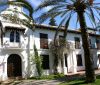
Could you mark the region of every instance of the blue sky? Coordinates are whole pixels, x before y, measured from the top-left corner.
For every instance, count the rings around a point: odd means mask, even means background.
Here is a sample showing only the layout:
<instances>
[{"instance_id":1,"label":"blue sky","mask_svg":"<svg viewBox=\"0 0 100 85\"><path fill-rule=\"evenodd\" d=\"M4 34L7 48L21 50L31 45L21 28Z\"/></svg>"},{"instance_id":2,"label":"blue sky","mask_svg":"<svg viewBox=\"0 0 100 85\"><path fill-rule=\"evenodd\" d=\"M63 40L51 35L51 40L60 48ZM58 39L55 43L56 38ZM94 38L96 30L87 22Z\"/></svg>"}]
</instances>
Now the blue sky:
<instances>
[{"instance_id":1,"label":"blue sky","mask_svg":"<svg viewBox=\"0 0 100 85\"><path fill-rule=\"evenodd\" d=\"M35 9L39 4L40 4L42 0L28 0L32 5ZM79 24L78 23L77 28L76 28L76 24L74 23L75 21L75 15L72 19L73 22L70 22L70 24L69 28L73 29L78 29L79 28ZM43 11L39 11L38 13L33 14L33 18L35 18L39 16ZM89 20L88 19L87 17L86 19L87 25L88 27L92 27L92 25L91 25ZM59 23L61 19L62 18L58 17L56 19L56 23L59 24ZM49 20L47 20L47 21L42 24L48 24ZM44 11L46 11L50 8L45 8ZM100 2L100 0L95 0L95 2Z\"/></svg>"},{"instance_id":2,"label":"blue sky","mask_svg":"<svg viewBox=\"0 0 100 85\"><path fill-rule=\"evenodd\" d=\"M34 7L32 8L36 8L41 2L42 1L44 0L27 0L29 3L30 1L30 4ZM74 29L78 29L79 27L79 23L76 28L75 18L76 20L75 16L76 17L75 15L72 19L72 22L71 20L69 28ZM39 12L33 14L33 18L39 17L38 16L42 13L44 12L42 11L47 11L51 8L49 7L45 8L45 9L41 11L37 11ZM88 27L92 27L92 25L91 25L89 20L88 19L87 17L86 19L87 25ZM59 26L59 22L61 21L61 18L59 17L56 18L56 22ZM48 24L49 22L49 20L48 20L43 23L44 24ZM100 2L100 0L95 0L95 2ZM0 0L0 1L1 1L2 0ZM5 0L3 0L3 1L4 1Z\"/></svg>"}]
</instances>

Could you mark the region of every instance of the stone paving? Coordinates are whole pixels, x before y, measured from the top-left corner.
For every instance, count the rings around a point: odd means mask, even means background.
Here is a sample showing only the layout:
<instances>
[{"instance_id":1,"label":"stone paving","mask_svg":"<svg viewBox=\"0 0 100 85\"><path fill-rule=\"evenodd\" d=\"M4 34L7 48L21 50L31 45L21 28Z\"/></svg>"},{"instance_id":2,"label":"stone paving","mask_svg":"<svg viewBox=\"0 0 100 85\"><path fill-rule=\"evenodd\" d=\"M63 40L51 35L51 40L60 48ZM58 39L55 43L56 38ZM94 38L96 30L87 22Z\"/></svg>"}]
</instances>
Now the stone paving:
<instances>
[{"instance_id":1,"label":"stone paving","mask_svg":"<svg viewBox=\"0 0 100 85\"><path fill-rule=\"evenodd\" d=\"M19 84L16 85L57 85L61 83L60 81L54 80L33 80L27 81L27 80L23 82L22 82Z\"/></svg>"},{"instance_id":2,"label":"stone paving","mask_svg":"<svg viewBox=\"0 0 100 85\"><path fill-rule=\"evenodd\" d=\"M61 83L61 81L55 80L21 80L23 81L19 81L7 82L0 84L1 85L57 85Z\"/></svg>"},{"instance_id":3,"label":"stone paving","mask_svg":"<svg viewBox=\"0 0 100 85\"><path fill-rule=\"evenodd\" d=\"M17 81L12 80L6 81L1 84L0 85L58 85L63 82L68 80L72 80L78 78L78 77L82 77L85 73L85 71L81 71L76 74L73 74L71 73L65 77L60 79L54 80L15 80ZM98 75L100 75L100 68L99 70L95 70L95 74Z\"/></svg>"}]
</instances>

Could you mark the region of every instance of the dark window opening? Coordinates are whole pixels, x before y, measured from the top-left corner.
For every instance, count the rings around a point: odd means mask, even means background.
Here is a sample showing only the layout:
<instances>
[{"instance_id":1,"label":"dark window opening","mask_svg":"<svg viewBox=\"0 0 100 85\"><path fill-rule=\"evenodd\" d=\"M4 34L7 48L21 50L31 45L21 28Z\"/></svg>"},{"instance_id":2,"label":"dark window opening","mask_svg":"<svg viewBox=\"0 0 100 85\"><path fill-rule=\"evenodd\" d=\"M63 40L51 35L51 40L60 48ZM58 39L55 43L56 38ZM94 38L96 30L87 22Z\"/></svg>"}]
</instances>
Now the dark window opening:
<instances>
[{"instance_id":1,"label":"dark window opening","mask_svg":"<svg viewBox=\"0 0 100 85\"><path fill-rule=\"evenodd\" d=\"M19 32L15 32L13 30L10 34L10 42L20 42L20 33Z\"/></svg>"},{"instance_id":2,"label":"dark window opening","mask_svg":"<svg viewBox=\"0 0 100 85\"><path fill-rule=\"evenodd\" d=\"M48 35L46 34L40 33L40 48L44 49L48 49Z\"/></svg>"},{"instance_id":3,"label":"dark window opening","mask_svg":"<svg viewBox=\"0 0 100 85\"><path fill-rule=\"evenodd\" d=\"M67 67L67 54L65 54L65 67Z\"/></svg>"},{"instance_id":4,"label":"dark window opening","mask_svg":"<svg viewBox=\"0 0 100 85\"><path fill-rule=\"evenodd\" d=\"M19 32L16 32L16 42L20 42L20 36Z\"/></svg>"},{"instance_id":5,"label":"dark window opening","mask_svg":"<svg viewBox=\"0 0 100 85\"><path fill-rule=\"evenodd\" d=\"M89 44L91 47L91 39L89 37Z\"/></svg>"},{"instance_id":6,"label":"dark window opening","mask_svg":"<svg viewBox=\"0 0 100 85\"><path fill-rule=\"evenodd\" d=\"M97 49L100 49L100 40L98 38L96 41Z\"/></svg>"},{"instance_id":7,"label":"dark window opening","mask_svg":"<svg viewBox=\"0 0 100 85\"><path fill-rule=\"evenodd\" d=\"M14 42L14 32L13 30L10 34L10 42Z\"/></svg>"},{"instance_id":8,"label":"dark window opening","mask_svg":"<svg viewBox=\"0 0 100 85\"><path fill-rule=\"evenodd\" d=\"M100 54L98 54L99 63L100 65Z\"/></svg>"},{"instance_id":9,"label":"dark window opening","mask_svg":"<svg viewBox=\"0 0 100 85\"><path fill-rule=\"evenodd\" d=\"M76 49L80 49L81 48L80 43L80 38L76 37L75 38L75 47Z\"/></svg>"},{"instance_id":10,"label":"dark window opening","mask_svg":"<svg viewBox=\"0 0 100 85\"><path fill-rule=\"evenodd\" d=\"M42 68L45 69L49 69L50 68L49 65L49 55L41 55L42 57Z\"/></svg>"},{"instance_id":11,"label":"dark window opening","mask_svg":"<svg viewBox=\"0 0 100 85\"><path fill-rule=\"evenodd\" d=\"M82 61L82 57L79 53L77 56L76 54L77 62L77 66L83 66Z\"/></svg>"}]
</instances>

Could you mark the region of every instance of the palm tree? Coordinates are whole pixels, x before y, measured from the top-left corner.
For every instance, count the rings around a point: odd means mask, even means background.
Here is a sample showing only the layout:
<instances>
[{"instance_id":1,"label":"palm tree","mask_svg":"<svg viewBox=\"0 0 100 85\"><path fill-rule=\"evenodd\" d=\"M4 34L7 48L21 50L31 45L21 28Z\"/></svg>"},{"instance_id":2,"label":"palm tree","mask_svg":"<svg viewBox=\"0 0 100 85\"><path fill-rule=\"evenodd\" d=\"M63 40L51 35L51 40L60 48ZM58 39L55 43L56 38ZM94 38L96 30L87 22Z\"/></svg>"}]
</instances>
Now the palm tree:
<instances>
[{"instance_id":1,"label":"palm tree","mask_svg":"<svg viewBox=\"0 0 100 85\"><path fill-rule=\"evenodd\" d=\"M49 25L53 26L57 26L56 23L55 19L52 17L51 17L49 21Z\"/></svg>"},{"instance_id":2,"label":"palm tree","mask_svg":"<svg viewBox=\"0 0 100 85\"><path fill-rule=\"evenodd\" d=\"M3 45L3 28L2 30L3 27L1 21L0 22L0 35L1 41L1 45Z\"/></svg>"},{"instance_id":3,"label":"palm tree","mask_svg":"<svg viewBox=\"0 0 100 85\"><path fill-rule=\"evenodd\" d=\"M93 66L93 62L92 57L90 53L90 49L88 39L88 35L86 27L87 27L86 25L86 21L85 16L89 16L88 17L90 20L92 25L94 26L96 24L96 20L100 21L100 17L97 17L100 16L100 6L99 8L100 3L96 3L95 1L97 0L43 0L39 6L37 7L36 11L40 10L46 7L50 7L51 5L51 9L50 9L47 11L41 14L36 20L40 22L41 23L48 19L48 18L53 17L61 16L62 19L60 24L59 27L59 29L61 25L65 23L64 39L65 37L66 39L67 33L67 29L71 20L72 20L73 15L75 14L77 18L76 21L76 25L79 22L81 30L82 41L83 45L82 45L84 50L85 66L86 82L94 82L95 80L94 70ZM96 14L95 13L99 15L97 16L93 16ZM58 30L57 28L57 32L56 35L57 37Z\"/></svg>"}]
</instances>

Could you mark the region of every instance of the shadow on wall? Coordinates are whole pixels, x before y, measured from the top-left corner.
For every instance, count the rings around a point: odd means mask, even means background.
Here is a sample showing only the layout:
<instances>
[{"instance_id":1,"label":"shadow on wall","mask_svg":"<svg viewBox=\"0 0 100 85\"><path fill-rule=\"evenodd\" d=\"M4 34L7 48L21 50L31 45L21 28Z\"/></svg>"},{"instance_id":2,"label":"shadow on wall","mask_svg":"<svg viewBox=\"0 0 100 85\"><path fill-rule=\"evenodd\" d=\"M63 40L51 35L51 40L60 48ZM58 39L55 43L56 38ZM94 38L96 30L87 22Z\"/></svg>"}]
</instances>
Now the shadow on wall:
<instances>
[{"instance_id":1,"label":"shadow on wall","mask_svg":"<svg viewBox=\"0 0 100 85\"><path fill-rule=\"evenodd\" d=\"M30 63L30 69L27 65L27 67L25 66L25 62L23 62L23 68L22 66L23 72L22 74L25 75L23 77L27 79L27 78L31 77L36 76L38 75L35 64L34 63Z\"/></svg>"},{"instance_id":2,"label":"shadow on wall","mask_svg":"<svg viewBox=\"0 0 100 85\"><path fill-rule=\"evenodd\" d=\"M5 58L5 57L1 60L0 61L0 81L2 81L5 70L5 66L6 62L4 62ZM1 55L1 57L2 57L2 56Z\"/></svg>"},{"instance_id":3,"label":"shadow on wall","mask_svg":"<svg viewBox=\"0 0 100 85\"><path fill-rule=\"evenodd\" d=\"M3 62L1 63L0 64L0 83L2 81L5 70L5 63L7 62Z\"/></svg>"}]
</instances>

